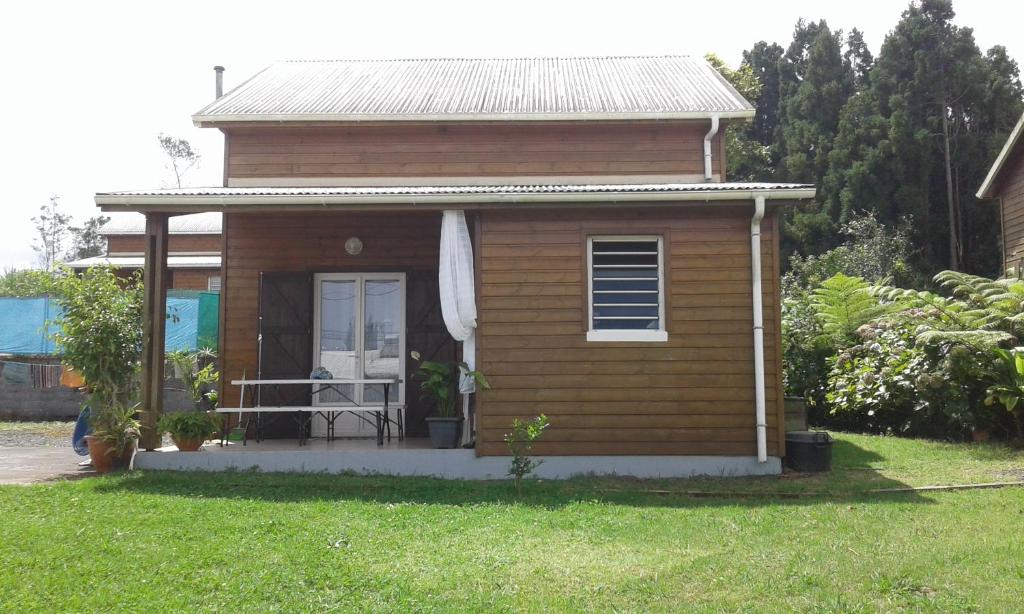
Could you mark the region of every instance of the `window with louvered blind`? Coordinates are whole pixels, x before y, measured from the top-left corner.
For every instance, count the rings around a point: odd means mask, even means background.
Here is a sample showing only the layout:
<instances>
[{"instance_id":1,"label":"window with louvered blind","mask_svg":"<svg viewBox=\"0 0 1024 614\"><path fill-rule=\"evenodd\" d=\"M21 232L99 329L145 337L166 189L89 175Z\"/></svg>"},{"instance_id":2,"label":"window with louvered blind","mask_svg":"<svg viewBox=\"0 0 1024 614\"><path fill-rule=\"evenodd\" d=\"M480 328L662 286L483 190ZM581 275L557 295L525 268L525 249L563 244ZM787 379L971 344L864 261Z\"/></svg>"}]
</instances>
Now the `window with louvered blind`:
<instances>
[{"instance_id":1,"label":"window with louvered blind","mask_svg":"<svg viewBox=\"0 0 1024 614\"><path fill-rule=\"evenodd\" d=\"M587 337L589 341L666 341L668 336L665 327L663 252L661 236L601 236L588 238L589 310L590 323Z\"/></svg>"}]
</instances>

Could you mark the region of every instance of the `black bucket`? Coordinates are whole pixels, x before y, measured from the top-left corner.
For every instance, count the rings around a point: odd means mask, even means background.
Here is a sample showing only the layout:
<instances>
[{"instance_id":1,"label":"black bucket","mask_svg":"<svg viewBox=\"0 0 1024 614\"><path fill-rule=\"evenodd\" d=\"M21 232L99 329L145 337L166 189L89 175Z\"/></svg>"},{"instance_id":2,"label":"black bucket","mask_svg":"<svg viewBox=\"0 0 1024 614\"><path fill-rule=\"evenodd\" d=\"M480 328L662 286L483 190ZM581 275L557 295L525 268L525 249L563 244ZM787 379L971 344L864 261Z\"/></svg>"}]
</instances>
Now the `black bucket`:
<instances>
[{"instance_id":1,"label":"black bucket","mask_svg":"<svg viewBox=\"0 0 1024 614\"><path fill-rule=\"evenodd\" d=\"M822 472L831 470L833 440L827 432L805 431L793 431L786 433L786 463L789 468L799 472Z\"/></svg>"}]
</instances>

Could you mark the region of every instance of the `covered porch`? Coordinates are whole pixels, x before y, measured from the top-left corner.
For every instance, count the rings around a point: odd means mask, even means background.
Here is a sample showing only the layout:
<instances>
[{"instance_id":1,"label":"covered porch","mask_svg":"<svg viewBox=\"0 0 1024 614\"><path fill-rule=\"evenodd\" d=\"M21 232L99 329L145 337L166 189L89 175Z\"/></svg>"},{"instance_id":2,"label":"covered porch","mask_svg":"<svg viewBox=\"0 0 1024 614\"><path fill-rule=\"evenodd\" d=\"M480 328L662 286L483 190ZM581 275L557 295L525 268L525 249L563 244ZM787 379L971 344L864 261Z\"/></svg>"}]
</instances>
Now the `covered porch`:
<instances>
[{"instance_id":1,"label":"covered porch","mask_svg":"<svg viewBox=\"0 0 1024 614\"><path fill-rule=\"evenodd\" d=\"M439 296L439 266L442 216L439 211L378 213L369 211L287 212L225 212L223 244L219 406L232 425L247 428L248 452L276 449L280 440L302 452L317 452L328 435L350 444L375 443L374 414L356 411L342 412L329 422L330 411L316 411L317 407L389 408L392 444L379 449L395 451L404 434L406 447L427 434L425 419L433 407L411 379L418 365L409 355L414 351L425 360L448 361L461 360L461 346L447 330ZM163 409L152 391L163 378L162 316L166 311L166 228L170 213L147 212L144 396L143 450L156 450L155 421ZM310 385L310 377L333 382L332 386ZM267 382L262 385L239 386L241 380ZM276 410L258 413L244 410L258 407ZM261 427L257 432L252 416L259 415ZM466 233L472 233L472 216Z\"/></svg>"}]
</instances>

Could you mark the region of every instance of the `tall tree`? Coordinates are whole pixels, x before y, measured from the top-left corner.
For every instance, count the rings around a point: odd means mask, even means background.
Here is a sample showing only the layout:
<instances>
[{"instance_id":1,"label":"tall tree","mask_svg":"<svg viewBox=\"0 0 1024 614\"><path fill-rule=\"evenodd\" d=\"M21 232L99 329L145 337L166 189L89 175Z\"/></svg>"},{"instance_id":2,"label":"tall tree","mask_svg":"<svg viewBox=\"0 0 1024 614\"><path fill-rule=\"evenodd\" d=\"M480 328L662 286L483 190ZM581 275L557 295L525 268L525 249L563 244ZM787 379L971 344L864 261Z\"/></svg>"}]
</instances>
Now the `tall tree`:
<instances>
[{"instance_id":1,"label":"tall tree","mask_svg":"<svg viewBox=\"0 0 1024 614\"><path fill-rule=\"evenodd\" d=\"M106 251L107 242L104 236L99 232L101 227L111 218L102 215L89 218L80 226L70 227L70 232L72 243L67 255L68 259L75 260L103 255Z\"/></svg>"},{"instance_id":2,"label":"tall tree","mask_svg":"<svg viewBox=\"0 0 1024 614\"><path fill-rule=\"evenodd\" d=\"M869 82L869 73L874 61L872 54L866 43L862 32L854 27L847 37L845 50L843 57L852 75L854 90L858 92L865 90Z\"/></svg>"},{"instance_id":3,"label":"tall tree","mask_svg":"<svg viewBox=\"0 0 1024 614\"><path fill-rule=\"evenodd\" d=\"M806 36L798 36L785 56L789 63L787 72L796 80L787 83L784 92L779 130L782 163L786 180L813 183L819 183L827 168L828 154L838 127L840 111L853 91L853 76L848 64L844 61L839 32L832 32L825 21L820 21L815 28L805 27L803 33L815 32L808 46L804 44Z\"/></svg>"},{"instance_id":4,"label":"tall tree","mask_svg":"<svg viewBox=\"0 0 1024 614\"><path fill-rule=\"evenodd\" d=\"M195 151L187 140L173 137L161 133L158 137L159 144L169 161L169 169L173 172L177 187L181 189L183 180L186 174L199 163L201 157L199 153Z\"/></svg>"},{"instance_id":5,"label":"tall tree","mask_svg":"<svg viewBox=\"0 0 1024 614\"><path fill-rule=\"evenodd\" d=\"M994 216L976 203L973 194L997 150L993 134L1006 134L1021 111L1020 84L1016 66L998 48L983 56L974 41L971 29L952 25L954 14L949 0L924 0L911 4L884 43L869 77L869 86L845 107L821 192L831 211L846 216L855 211L873 211L882 222L892 224L902 217L915 219L916 241L921 247L922 265L927 270L962 268L988 274L998 260Z\"/></svg>"},{"instance_id":6,"label":"tall tree","mask_svg":"<svg viewBox=\"0 0 1024 614\"><path fill-rule=\"evenodd\" d=\"M779 44L759 41L749 50L743 52L743 64L749 66L761 85L759 97L756 102L756 114L752 124L750 136L766 147L773 144L778 125L780 109L780 64L784 51Z\"/></svg>"},{"instance_id":7,"label":"tall tree","mask_svg":"<svg viewBox=\"0 0 1024 614\"><path fill-rule=\"evenodd\" d=\"M71 216L64 214L61 210L58 196L54 195L49 198L48 204L41 206L39 215L31 218L38 234L31 248L38 253L38 257L41 267L50 271L64 253L64 247L69 231Z\"/></svg>"}]
</instances>

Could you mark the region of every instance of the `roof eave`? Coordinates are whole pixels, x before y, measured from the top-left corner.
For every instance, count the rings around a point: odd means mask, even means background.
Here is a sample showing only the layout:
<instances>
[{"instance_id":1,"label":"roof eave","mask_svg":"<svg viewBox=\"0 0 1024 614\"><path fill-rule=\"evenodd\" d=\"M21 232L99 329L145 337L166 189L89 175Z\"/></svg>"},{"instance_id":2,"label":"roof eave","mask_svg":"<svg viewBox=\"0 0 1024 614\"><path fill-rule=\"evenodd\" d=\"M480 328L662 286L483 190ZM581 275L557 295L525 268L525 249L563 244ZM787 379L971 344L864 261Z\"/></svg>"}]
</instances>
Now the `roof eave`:
<instances>
[{"instance_id":1,"label":"roof eave","mask_svg":"<svg viewBox=\"0 0 1024 614\"><path fill-rule=\"evenodd\" d=\"M355 208L365 208L378 210L443 209L457 204L465 208L490 208L505 205L530 206L566 206L574 204L586 206L612 206L625 202L671 203L675 202L704 203L716 201L738 201L751 200L759 196L783 204L815 198L816 189L812 187L804 188L753 188L749 190L699 190L679 192L590 192L530 194L491 193L487 194L349 195L145 195L97 194L94 201L105 212L125 211L180 212L210 211L234 209L258 210L263 208L284 207L297 211Z\"/></svg>"},{"instance_id":2,"label":"roof eave","mask_svg":"<svg viewBox=\"0 0 1024 614\"><path fill-rule=\"evenodd\" d=\"M989 199L995 197L995 188L1000 174L1007 161L1024 133L1024 114L1022 114L1001 151L990 169L976 195L978 199Z\"/></svg>"},{"instance_id":3,"label":"roof eave","mask_svg":"<svg viewBox=\"0 0 1024 614\"><path fill-rule=\"evenodd\" d=\"M221 114L196 114L191 117L196 127L214 127L242 123L330 123L371 122L483 122L506 121L512 122L575 121L631 121L686 120L709 119L716 116L722 119L752 119L755 115L755 110L751 108L742 110L639 113L504 113L434 114Z\"/></svg>"}]
</instances>

